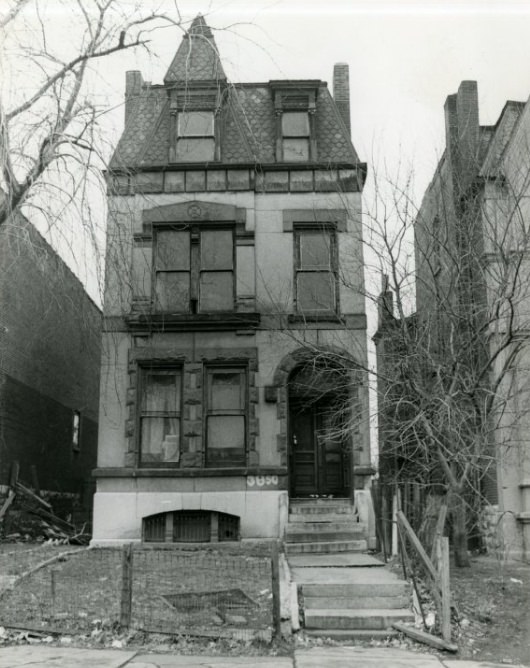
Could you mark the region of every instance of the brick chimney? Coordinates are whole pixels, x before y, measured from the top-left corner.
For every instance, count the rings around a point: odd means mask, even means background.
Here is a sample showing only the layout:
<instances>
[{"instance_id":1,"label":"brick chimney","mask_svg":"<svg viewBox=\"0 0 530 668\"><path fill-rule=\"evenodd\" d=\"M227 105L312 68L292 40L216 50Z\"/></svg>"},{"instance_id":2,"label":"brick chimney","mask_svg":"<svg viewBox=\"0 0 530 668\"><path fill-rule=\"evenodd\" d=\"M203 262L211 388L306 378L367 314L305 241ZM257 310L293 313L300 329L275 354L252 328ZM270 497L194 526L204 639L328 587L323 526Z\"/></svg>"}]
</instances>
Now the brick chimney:
<instances>
[{"instance_id":1,"label":"brick chimney","mask_svg":"<svg viewBox=\"0 0 530 668\"><path fill-rule=\"evenodd\" d=\"M448 153L454 170L454 177L458 185L461 194L471 183L478 169L479 131L478 87L476 81L462 81L456 94L448 96L445 105L446 144Z\"/></svg>"},{"instance_id":2,"label":"brick chimney","mask_svg":"<svg viewBox=\"0 0 530 668\"><path fill-rule=\"evenodd\" d=\"M141 93L144 82L141 72L136 70L134 71L127 71L126 74L125 101L125 125L127 125L133 104L134 99L138 97Z\"/></svg>"},{"instance_id":3,"label":"brick chimney","mask_svg":"<svg viewBox=\"0 0 530 668\"><path fill-rule=\"evenodd\" d=\"M334 65L333 80L333 96L337 107L350 136L351 136L350 105L349 76L349 65L346 63L338 63Z\"/></svg>"}]
</instances>

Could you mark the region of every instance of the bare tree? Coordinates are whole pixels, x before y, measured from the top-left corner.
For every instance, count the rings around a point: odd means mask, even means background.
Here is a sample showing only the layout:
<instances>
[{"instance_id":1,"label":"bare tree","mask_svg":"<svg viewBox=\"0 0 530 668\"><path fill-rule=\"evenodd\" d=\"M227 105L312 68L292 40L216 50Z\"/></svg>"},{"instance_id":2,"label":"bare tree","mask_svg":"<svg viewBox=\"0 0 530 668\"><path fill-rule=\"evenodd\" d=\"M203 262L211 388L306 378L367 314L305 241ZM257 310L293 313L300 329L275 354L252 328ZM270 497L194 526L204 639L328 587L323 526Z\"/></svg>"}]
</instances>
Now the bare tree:
<instances>
[{"instance_id":1,"label":"bare tree","mask_svg":"<svg viewBox=\"0 0 530 668\"><path fill-rule=\"evenodd\" d=\"M497 464L518 445L518 431L526 419L525 400L529 387L516 373L523 367L528 343L529 292L528 277L529 226L524 209L530 183L530 164L521 145L529 147L524 129L526 114L500 164L484 173L483 163L467 167L473 175L454 184L443 160L419 210L415 209L406 189L393 184L377 188L378 207L370 222L370 252L378 258L380 270L386 277L379 301L378 362L379 417L382 475L387 480L418 480L445 488L451 497L453 540L457 565L467 565L468 508L483 505L495 486Z\"/></svg>"},{"instance_id":2,"label":"bare tree","mask_svg":"<svg viewBox=\"0 0 530 668\"><path fill-rule=\"evenodd\" d=\"M3 85L0 103L0 226L19 212L23 213L49 237L55 235L60 253L68 253L78 262L88 255L92 264L100 262L104 220L104 185L101 171L110 152L105 121L108 105L105 84L105 68L120 54L140 48L149 51L152 32L166 26L187 27L174 2L166 14L160 5L154 12L151 4L113 0L61 0L52 4L36 0L6 0L2 5L0 20L0 41ZM100 282L102 272L97 270L96 280Z\"/></svg>"}]
</instances>

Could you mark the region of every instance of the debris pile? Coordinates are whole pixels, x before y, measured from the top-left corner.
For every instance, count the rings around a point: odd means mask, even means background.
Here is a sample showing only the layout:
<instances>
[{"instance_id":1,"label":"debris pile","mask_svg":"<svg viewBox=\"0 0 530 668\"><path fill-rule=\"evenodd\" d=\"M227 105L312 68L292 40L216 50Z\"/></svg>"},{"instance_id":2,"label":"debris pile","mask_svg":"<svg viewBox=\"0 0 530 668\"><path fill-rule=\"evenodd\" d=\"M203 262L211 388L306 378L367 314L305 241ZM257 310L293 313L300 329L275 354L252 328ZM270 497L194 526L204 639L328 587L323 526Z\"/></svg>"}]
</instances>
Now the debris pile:
<instances>
[{"instance_id":1,"label":"debris pile","mask_svg":"<svg viewBox=\"0 0 530 668\"><path fill-rule=\"evenodd\" d=\"M54 511L53 505L43 498L38 489L33 490L18 480L18 469L14 467L8 488L4 487L4 500L0 505L0 534L6 539L12 540L24 538L52 540L57 543L77 545L87 545L91 537L85 524L79 528L70 522L58 516Z\"/></svg>"}]
</instances>

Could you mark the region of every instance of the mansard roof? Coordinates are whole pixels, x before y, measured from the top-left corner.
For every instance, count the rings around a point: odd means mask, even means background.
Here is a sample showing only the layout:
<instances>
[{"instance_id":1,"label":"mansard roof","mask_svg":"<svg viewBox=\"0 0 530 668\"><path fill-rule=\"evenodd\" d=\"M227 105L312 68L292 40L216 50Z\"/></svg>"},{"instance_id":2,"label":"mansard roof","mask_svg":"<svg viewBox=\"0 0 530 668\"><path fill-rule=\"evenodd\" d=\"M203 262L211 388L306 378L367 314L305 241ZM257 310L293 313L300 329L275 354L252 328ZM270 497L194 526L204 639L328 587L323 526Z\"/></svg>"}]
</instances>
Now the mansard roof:
<instances>
[{"instance_id":1,"label":"mansard roof","mask_svg":"<svg viewBox=\"0 0 530 668\"><path fill-rule=\"evenodd\" d=\"M216 122L219 126L221 163L240 164L270 164L276 162L276 134L275 91L281 82L281 89L291 87L294 91L312 88L315 92L314 116L318 163L335 164L339 163L358 164L359 159L352 145L348 131L326 84L318 80L259 83L228 84L211 31L200 14L194 20L182 41L164 79L164 85L152 85L141 80L135 89L126 93L126 120L125 127L110 163L110 169L132 170L153 167L162 167L169 164L171 105L175 95L185 97L192 92L208 95L215 92ZM297 163L290 163L294 169Z\"/></svg>"}]
</instances>

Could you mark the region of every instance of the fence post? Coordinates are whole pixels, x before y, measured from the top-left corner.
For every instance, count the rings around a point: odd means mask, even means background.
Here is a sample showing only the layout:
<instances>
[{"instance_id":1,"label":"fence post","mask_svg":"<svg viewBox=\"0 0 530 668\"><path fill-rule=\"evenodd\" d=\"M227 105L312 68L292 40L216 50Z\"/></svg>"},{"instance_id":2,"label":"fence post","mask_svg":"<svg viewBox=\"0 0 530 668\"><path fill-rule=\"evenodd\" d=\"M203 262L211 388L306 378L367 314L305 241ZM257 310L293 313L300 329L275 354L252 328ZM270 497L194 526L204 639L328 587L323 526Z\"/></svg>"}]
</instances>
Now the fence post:
<instances>
[{"instance_id":1,"label":"fence post","mask_svg":"<svg viewBox=\"0 0 530 668\"><path fill-rule=\"evenodd\" d=\"M57 571L53 568L50 573L51 587L52 617L55 621L56 611L56 579Z\"/></svg>"},{"instance_id":2,"label":"fence post","mask_svg":"<svg viewBox=\"0 0 530 668\"><path fill-rule=\"evenodd\" d=\"M273 638L280 638L281 632L281 616L280 593L279 551L278 541L274 539L272 543L271 556L272 586L272 606L273 628Z\"/></svg>"},{"instance_id":3,"label":"fence post","mask_svg":"<svg viewBox=\"0 0 530 668\"><path fill-rule=\"evenodd\" d=\"M124 629L130 627L132 612L132 591L133 569L133 554L132 545L130 542L128 545L124 545L122 553L122 581L120 607L120 626Z\"/></svg>"},{"instance_id":4,"label":"fence post","mask_svg":"<svg viewBox=\"0 0 530 668\"><path fill-rule=\"evenodd\" d=\"M450 642L451 638L451 601L450 584L449 561L449 542L448 537L437 537L439 548L439 559L438 563L439 575L439 580L441 592L442 622L442 636L445 641Z\"/></svg>"}]
</instances>

